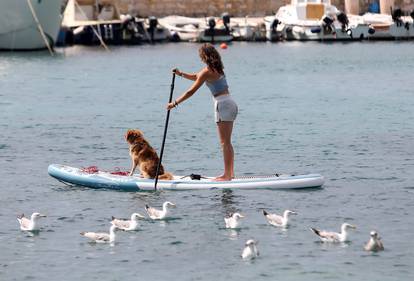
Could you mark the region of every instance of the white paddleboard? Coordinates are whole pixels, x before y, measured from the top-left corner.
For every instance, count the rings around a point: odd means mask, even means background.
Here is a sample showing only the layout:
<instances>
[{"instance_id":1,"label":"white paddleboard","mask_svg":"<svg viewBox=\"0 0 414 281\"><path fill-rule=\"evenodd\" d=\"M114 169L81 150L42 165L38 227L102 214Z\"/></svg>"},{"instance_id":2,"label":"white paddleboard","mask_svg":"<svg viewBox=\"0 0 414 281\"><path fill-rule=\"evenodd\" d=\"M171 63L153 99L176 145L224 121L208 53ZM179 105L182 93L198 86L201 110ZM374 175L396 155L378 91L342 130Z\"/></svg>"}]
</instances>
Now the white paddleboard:
<instances>
[{"instance_id":1,"label":"white paddleboard","mask_svg":"<svg viewBox=\"0 0 414 281\"><path fill-rule=\"evenodd\" d=\"M159 180L157 184L157 189L162 190L185 190L210 189L297 189L321 187L324 183L324 177L318 174L308 174L306 175L280 175L256 176L236 178L230 181L214 181L214 178L208 177L197 180L189 177L175 176L173 180ZM114 175L109 172L99 171L91 173L79 168L56 164L51 164L48 168L49 175L64 183L94 188L99 188L129 191L154 191L155 179L147 179L137 176Z\"/></svg>"}]
</instances>

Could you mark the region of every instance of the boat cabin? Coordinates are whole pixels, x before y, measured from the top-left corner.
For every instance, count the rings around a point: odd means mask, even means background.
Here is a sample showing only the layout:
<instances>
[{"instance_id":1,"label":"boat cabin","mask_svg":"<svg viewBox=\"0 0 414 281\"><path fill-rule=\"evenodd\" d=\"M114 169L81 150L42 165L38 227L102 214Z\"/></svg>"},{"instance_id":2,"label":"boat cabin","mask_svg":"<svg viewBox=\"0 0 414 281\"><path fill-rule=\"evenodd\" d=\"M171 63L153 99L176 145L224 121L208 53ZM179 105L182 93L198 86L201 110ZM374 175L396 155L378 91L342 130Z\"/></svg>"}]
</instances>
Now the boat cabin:
<instances>
[{"instance_id":1,"label":"boat cabin","mask_svg":"<svg viewBox=\"0 0 414 281\"><path fill-rule=\"evenodd\" d=\"M91 22L101 22L120 21L120 14L115 4L115 0L69 0L63 15L63 20L62 25L64 26L71 27L91 24Z\"/></svg>"},{"instance_id":2,"label":"boat cabin","mask_svg":"<svg viewBox=\"0 0 414 281\"><path fill-rule=\"evenodd\" d=\"M336 8L331 5L331 0L291 0L291 6L295 7L296 12L298 20L320 20L323 16L332 12L335 12Z\"/></svg>"}]
</instances>

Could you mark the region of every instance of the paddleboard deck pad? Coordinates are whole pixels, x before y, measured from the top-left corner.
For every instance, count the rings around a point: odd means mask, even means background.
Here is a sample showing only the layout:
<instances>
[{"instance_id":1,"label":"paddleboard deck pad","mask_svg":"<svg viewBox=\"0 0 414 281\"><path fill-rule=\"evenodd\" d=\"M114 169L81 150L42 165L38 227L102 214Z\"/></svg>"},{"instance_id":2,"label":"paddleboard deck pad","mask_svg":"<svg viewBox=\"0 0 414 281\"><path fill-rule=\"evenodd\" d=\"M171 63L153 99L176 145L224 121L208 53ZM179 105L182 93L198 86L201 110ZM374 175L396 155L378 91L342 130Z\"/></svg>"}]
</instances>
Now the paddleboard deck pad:
<instances>
[{"instance_id":1,"label":"paddleboard deck pad","mask_svg":"<svg viewBox=\"0 0 414 281\"><path fill-rule=\"evenodd\" d=\"M208 189L249 189L253 190L262 189L297 189L321 187L324 183L324 177L318 174L309 174L305 175L280 175L258 176L252 176L236 178L231 181L214 181L214 178L202 177L199 179L191 179L191 177L174 176L174 180L159 180L157 184L157 189L162 190L185 190ZM91 172L81 168L77 168L58 164L51 164L48 168L49 175L64 183L93 188L97 188L110 189L124 191L154 191L155 179L147 179L137 176L127 176L120 173L114 173L96 170Z\"/></svg>"}]
</instances>

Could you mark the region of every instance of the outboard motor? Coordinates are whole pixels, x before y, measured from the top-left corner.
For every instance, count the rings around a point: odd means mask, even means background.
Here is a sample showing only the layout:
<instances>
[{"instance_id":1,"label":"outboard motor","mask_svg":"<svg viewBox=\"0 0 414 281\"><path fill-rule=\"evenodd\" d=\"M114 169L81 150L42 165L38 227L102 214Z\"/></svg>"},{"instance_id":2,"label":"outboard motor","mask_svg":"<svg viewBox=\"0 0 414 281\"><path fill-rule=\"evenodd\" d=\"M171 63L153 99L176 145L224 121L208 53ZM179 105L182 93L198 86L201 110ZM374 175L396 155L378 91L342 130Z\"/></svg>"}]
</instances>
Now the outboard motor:
<instances>
[{"instance_id":1,"label":"outboard motor","mask_svg":"<svg viewBox=\"0 0 414 281\"><path fill-rule=\"evenodd\" d=\"M277 27L281 22L276 18L274 18L272 22L271 27L272 32L276 32L277 31Z\"/></svg>"},{"instance_id":2,"label":"outboard motor","mask_svg":"<svg viewBox=\"0 0 414 281\"><path fill-rule=\"evenodd\" d=\"M337 15L337 19L341 24L341 31L347 34L352 40L353 38L353 34L351 29L349 27L348 29L349 21L349 20L346 14L342 12L341 12Z\"/></svg>"},{"instance_id":3,"label":"outboard motor","mask_svg":"<svg viewBox=\"0 0 414 281\"><path fill-rule=\"evenodd\" d=\"M213 30L214 29L216 25L216 21L215 21L214 17L210 17L209 19L208 17L208 25L210 30Z\"/></svg>"},{"instance_id":4,"label":"outboard motor","mask_svg":"<svg viewBox=\"0 0 414 281\"><path fill-rule=\"evenodd\" d=\"M216 22L214 17L210 17L209 19L208 17L208 27L209 25L208 33L211 37L211 42L214 43L214 39L215 31Z\"/></svg>"},{"instance_id":5,"label":"outboard motor","mask_svg":"<svg viewBox=\"0 0 414 281\"><path fill-rule=\"evenodd\" d=\"M392 11L392 18L394 22L395 22L398 27L403 25L403 21L401 20L402 14L402 10L399 8Z\"/></svg>"},{"instance_id":6,"label":"outboard motor","mask_svg":"<svg viewBox=\"0 0 414 281\"><path fill-rule=\"evenodd\" d=\"M325 34L328 34L335 33L335 31L333 25L334 20L330 17L326 16L322 19L322 26Z\"/></svg>"},{"instance_id":7,"label":"outboard motor","mask_svg":"<svg viewBox=\"0 0 414 281\"><path fill-rule=\"evenodd\" d=\"M148 29L150 33L151 41L152 42L154 42L154 36L158 22L157 18L154 16L150 16L148 19L149 24L149 28Z\"/></svg>"},{"instance_id":8,"label":"outboard motor","mask_svg":"<svg viewBox=\"0 0 414 281\"><path fill-rule=\"evenodd\" d=\"M227 13L223 13L221 17L224 25L226 29L226 31L227 31L231 30L229 29L230 19L230 15Z\"/></svg>"},{"instance_id":9,"label":"outboard motor","mask_svg":"<svg viewBox=\"0 0 414 281\"><path fill-rule=\"evenodd\" d=\"M341 26L342 32L346 32L347 29L349 24L349 20L346 14L342 12L341 12L337 15L337 19L341 24Z\"/></svg>"}]
</instances>

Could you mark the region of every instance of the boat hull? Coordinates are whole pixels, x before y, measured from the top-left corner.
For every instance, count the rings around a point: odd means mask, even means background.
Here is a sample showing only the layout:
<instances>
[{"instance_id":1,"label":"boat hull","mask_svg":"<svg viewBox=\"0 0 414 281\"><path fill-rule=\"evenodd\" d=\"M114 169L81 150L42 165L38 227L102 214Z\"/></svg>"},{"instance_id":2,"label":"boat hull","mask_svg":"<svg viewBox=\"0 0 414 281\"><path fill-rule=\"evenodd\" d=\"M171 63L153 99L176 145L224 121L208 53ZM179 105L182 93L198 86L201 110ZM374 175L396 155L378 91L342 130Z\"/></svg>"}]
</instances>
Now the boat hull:
<instances>
[{"instance_id":1,"label":"boat hull","mask_svg":"<svg viewBox=\"0 0 414 281\"><path fill-rule=\"evenodd\" d=\"M5 50L33 50L46 48L46 43L42 37L26 0L4 0L0 2L0 49ZM37 17L50 44L53 46L56 42L61 21L60 11L62 0L42 0L38 1L32 0L31 2Z\"/></svg>"}]
</instances>

